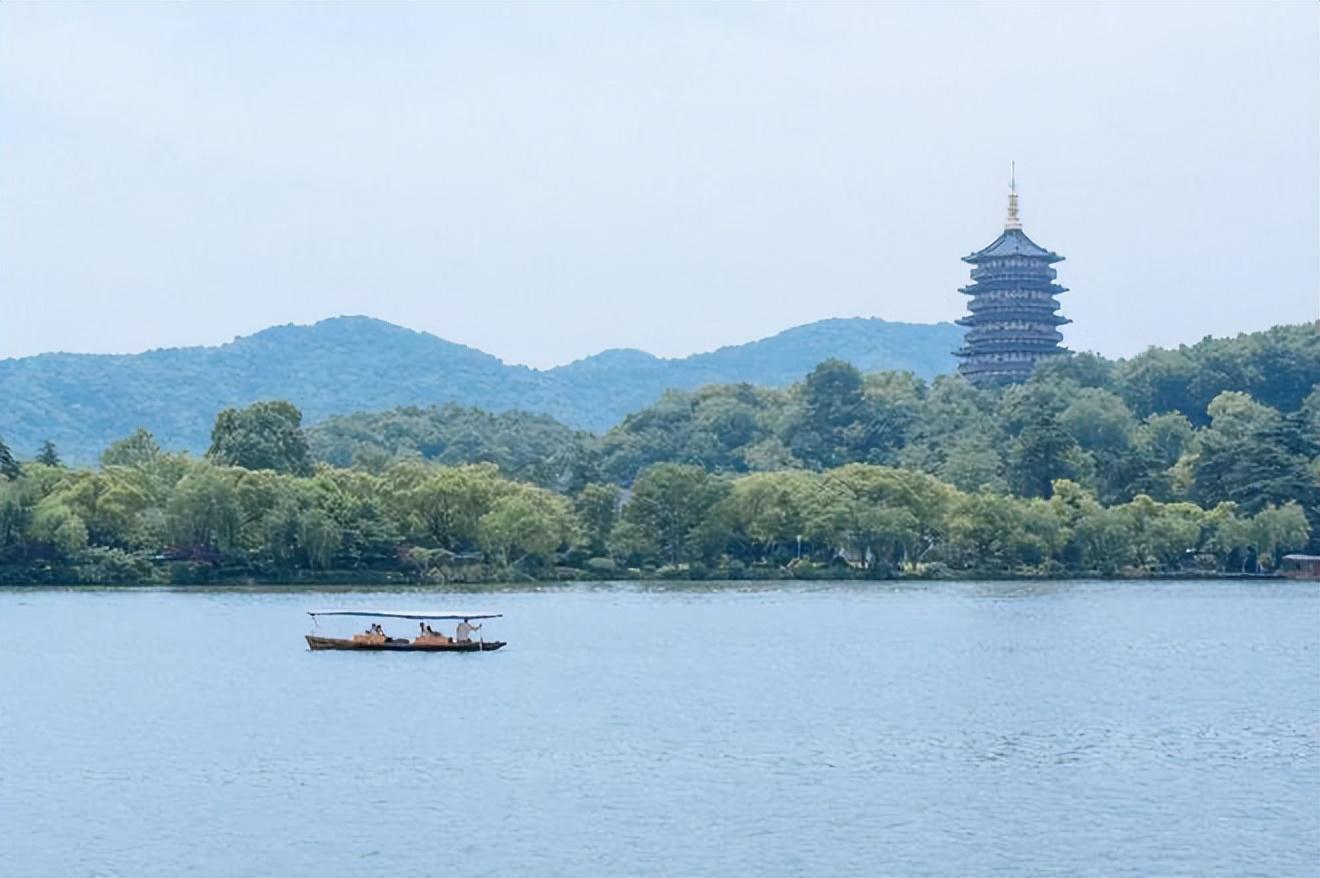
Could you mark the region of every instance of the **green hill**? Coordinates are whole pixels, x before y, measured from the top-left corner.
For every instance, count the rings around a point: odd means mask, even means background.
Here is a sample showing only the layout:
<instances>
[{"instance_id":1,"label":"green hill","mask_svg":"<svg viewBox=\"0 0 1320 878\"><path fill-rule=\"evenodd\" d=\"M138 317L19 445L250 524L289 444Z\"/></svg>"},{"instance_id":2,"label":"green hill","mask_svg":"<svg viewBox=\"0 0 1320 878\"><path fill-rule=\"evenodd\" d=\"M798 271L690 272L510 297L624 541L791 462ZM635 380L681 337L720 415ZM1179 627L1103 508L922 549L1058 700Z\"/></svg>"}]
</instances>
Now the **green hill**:
<instances>
[{"instance_id":1,"label":"green hill","mask_svg":"<svg viewBox=\"0 0 1320 878\"><path fill-rule=\"evenodd\" d=\"M337 414L453 403L499 412L514 409L550 415L576 428L604 431L631 412L653 402L666 389L689 389L712 383L748 382L773 386L787 386L828 356L848 360L864 370L910 370L925 378L951 370L961 331L952 324L899 324L876 319L827 320L789 330L770 338L679 359L660 359L639 351L610 351L546 371L509 365L481 351L371 318L342 316L309 326L277 326L217 347L161 349L133 355L50 354L0 361L0 435L19 455L28 456L47 438L72 462L91 462L107 444L143 426L152 431L166 448L202 451L218 410L264 399L286 399L299 406L310 424Z\"/></svg>"}]
</instances>

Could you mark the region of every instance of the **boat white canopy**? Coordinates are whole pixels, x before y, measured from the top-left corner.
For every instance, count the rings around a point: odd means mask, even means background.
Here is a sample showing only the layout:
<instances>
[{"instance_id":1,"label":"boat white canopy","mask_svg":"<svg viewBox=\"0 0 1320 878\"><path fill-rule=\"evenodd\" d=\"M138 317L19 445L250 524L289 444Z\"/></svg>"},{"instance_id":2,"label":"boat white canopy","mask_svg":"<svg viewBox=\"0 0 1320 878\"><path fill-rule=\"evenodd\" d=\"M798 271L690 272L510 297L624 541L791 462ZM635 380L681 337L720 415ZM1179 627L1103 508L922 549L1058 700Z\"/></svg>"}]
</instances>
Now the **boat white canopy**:
<instances>
[{"instance_id":1,"label":"boat white canopy","mask_svg":"<svg viewBox=\"0 0 1320 878\"><path fill-rule=\"evenodd\" d=\"M415 620L474 620L500 618L503 614L496 613L432 611L397 611L375 610L337 610L325 610L309 611L308 615L313 617L322 616L347 616L391 618Z\"/></svg>"}]
</instances>

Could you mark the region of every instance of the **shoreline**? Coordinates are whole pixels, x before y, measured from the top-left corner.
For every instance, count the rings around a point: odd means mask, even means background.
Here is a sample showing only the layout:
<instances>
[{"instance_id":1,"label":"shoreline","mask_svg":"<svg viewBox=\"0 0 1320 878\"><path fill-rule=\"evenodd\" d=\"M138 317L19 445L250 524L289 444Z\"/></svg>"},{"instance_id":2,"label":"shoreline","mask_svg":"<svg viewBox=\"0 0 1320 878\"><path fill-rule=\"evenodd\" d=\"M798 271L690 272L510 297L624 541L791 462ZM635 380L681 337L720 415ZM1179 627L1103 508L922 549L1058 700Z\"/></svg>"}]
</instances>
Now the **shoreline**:
<instances>
[{"instance_id":1,"label":"shoreline","mask_svg":"<svg viewBox=\"0 0 1320 878\"><path fill-rule=\"evenodd\" d=\"M162 591L179 592L250 591L307 592L330 591L417 591L485 593L528 591L547 591L585 587L650 586L694 589L757 586L770 591L776 586L789 587L807 585L935 585L952 583L1059 584L1082 583L1218 582L1314 582L1320 584L1320 580L1290 577L1278 573L1256 574L1195 573L1134 576L1112 575L1035 576L970 573L962 577L912 577L712 578L625 577L442 583L323 580L284 581L276 580L244 580L198 583L86 583L72 582L0 583L0 592L56 591Z\"/></svg>"}]
</instances>

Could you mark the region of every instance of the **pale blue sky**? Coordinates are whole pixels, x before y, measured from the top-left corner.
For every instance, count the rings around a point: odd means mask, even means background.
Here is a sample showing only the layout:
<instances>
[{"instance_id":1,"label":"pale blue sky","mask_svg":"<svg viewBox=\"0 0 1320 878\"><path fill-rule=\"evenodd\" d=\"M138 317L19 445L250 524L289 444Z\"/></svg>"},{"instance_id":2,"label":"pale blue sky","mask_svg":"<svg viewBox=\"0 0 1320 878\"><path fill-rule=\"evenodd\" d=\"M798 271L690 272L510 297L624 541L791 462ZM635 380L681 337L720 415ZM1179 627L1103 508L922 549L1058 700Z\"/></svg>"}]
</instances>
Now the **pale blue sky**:
<instances>
[{"instance_id":1,"label":"pale blue sky","mask_svg":"<svg viewBox=\"0 0 1320 878\"><path fill-rule=\"evenodd\" d=\"M1009 161L1017 159L1025 231L1062 255L1067 345L1111 354L1317 317L1320 307L1320 37L1316 4L786 5L345 5L241 4L0 4L0 357L51 350L118 351L224 341L271 324L365 312L538 367L625 345L672 356L743 341L823 317L860 315L926 323L960 316L967 268L959 257L990 242L1001 230Z\"/></svg>"}]
</instances>

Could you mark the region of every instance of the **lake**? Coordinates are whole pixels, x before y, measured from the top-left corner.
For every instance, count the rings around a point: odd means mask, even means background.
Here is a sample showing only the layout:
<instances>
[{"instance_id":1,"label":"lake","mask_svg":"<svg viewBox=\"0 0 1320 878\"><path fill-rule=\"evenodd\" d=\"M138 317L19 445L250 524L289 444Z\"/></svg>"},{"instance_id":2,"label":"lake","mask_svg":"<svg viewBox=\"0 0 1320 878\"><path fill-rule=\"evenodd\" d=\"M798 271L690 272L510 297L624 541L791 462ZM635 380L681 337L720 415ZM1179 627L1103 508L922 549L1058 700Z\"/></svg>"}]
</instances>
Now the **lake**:
<instances>
[{"instance_id":1,"label":"lake","mask_svg":"<svg viewBox=\"0 0 1320 878\"><path fill-rule=\"evenodd\" d=\"M479 875L1197 875L1315 876L1320 859L1320 587L1275 581L560 586L477 594L387 591L169 590L0 590L0 876L366 876L456 872ZM510 642L503 651L481 654L308 652L309 608L373 607L504 611L481 632ZM349 632L357 620L321 620L321 631ZM410 637L415 622L385 626Z\"/></svg>"}]
</instances>

